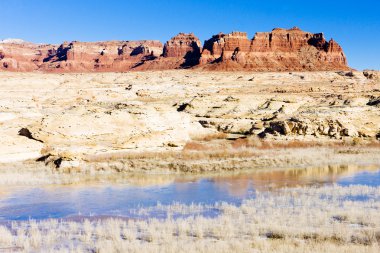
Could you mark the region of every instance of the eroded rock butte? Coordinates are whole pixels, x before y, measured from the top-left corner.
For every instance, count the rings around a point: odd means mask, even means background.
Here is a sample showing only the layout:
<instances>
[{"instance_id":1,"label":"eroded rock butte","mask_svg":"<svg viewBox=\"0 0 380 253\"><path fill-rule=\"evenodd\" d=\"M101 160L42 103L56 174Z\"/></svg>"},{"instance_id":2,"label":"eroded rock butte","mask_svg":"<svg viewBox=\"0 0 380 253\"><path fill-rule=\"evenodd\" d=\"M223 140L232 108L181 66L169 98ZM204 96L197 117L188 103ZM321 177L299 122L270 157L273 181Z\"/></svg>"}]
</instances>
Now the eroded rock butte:
<instances>
[{"instance_id":1,"label":"eroded rock butte","mask_svg":"<svg viewBox=\"0 0 380 253\"><path fill-rule=\"evenodd\" d=\"M345 55L340 45L332 39L327 42L322 33L315 33L305 32L296 27L289 29L276 28L269 32L256 33L254 38L250 40L245 32L233 32L229 34L220 33L205 41L203 48L199 39L192 33L180 33L172 38L163 45L160 41L146 40L139 41L65 42L60 45L36 44L15 40L1 41L0 46L0 70L27 72L33 71L54 72L121 72L133 70L156 70L190 68L199 68L205 70L240 70L263 71L290 71L341 70L349 70Z\"/></svg>"}]
</instances>

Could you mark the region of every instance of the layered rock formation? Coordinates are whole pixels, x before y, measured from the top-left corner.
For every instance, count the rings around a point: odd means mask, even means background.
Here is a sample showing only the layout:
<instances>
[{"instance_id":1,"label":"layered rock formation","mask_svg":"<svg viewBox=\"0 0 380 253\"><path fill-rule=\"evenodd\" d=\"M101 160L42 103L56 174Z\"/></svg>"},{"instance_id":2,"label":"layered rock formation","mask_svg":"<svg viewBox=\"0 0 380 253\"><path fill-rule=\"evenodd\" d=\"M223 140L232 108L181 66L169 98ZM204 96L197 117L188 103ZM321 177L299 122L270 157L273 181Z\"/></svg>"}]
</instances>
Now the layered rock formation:
<instances>
[{"instance_id":1,"label":"layered rock formation","mask_svg":"<svg viewBox=\"0 0 380 253\"><path fill-rule=\"evenodd\" d=\"M192 33L188 34L180 33L165 44L163 52L163 57L170 58L176 58L182 60L181 66L186 67L198 65L201 54L201 44L199 39Z\"/></svg>"},{"instance_id":2,"label":"layered rock formation","mask_svg":"<svg viewBox=\"0 0 380 253\"><path fill-rule=\"evenodd\" d=\"M341 47L332 38L328 43L325 39L322 33L315 34L301 31L299 28L295 27L288 30L277 28L268 33L257 33L251 41L247 38L246 33L236 32L229 34L220 34L213 36L210 40L206 41L202 54L202 63L218 63L214 65L210 64L206 65L207 68L214 69L247 69L261 71L311 70L327 70L348 69L346 58Z\"/></svg>"},{"instance_id":3,"label":"layered rock formation","mask_svg":"<svg viewBox=\"0 0 380 253\"><path fill-rule=\"evenodd\" d=\"M162 48L162 44L158 41L120 41L98 42L74 42L62 44L50 57L44 59L44 64L42 64L40 68L45 71L74 71L78 72L99 71L125 71L135 67L143 63L145 60L157 57L161 54Z\"/></svg>"},{"instance_id":4,"label":"layered rock formation","mask_svg":"<svg viewBox=\"0 0 380 253\"><path fill-rule=\"evenodd\" d=\"M195 67L199 67L206 70L242 70L265 71L336 70L348 70L346 58L340 45L333 40L327 41L322 33L315 34L302 31L296 27L289 30L277 28L269 32L256 33L252 40L248 39L247 34L243 32L233 32L229 34L220 33L205 41L203 48L198 38L193 34L180 33L172 38L163 45L158 41L118 41L96 42L66 42L58 47L53 45L41 45L11 41L0 43L0 69L14 71L32 71L39 70L47 72L90 72L95 71L104 72L138 70L173 69Z\"/></svg>"},{"instance_id":5,"label":"layered rock formation","mask_svg":"<svg viewBox=\"0 0 380 253\"><path fill-rule=\"evenodd\" d=\"M199 65L200 61L201 53L201 43L199 39L192 33L187 34L185 33L180 33L173 37L165 43L161 57L153 59L146 61L134 69L139 70L162 70L175 69L188 68L193 67Z\"/></svg>"},{"instance_id":6,"label":"layered rock formation","mask_svg":"<svg viewBox=\"0 0 380 253\"><path fill-rule=\"evenodd\" d=\"M44 59L48 57L55 52L57 46L51 45L42 45L25 42L17 40L10 40L6 41L2 41L0 44L0 70L28 72L38 70Z\"/></svg>"},{"instance_id":7,"label":"layered rock formation","mask_svg":"<svg viewBox=\"0 0 380 253\"><path fill-rule=\"evenodd\" d=\"M229 34L218 33L220 34L215 35L210 39L205 42L202 54L202 62L203 64L207 63L211 63L217 61L234 60L238 61L237 56L239 52L245 52L245 53L250 51L250 42L247 37L247 33L241 32L233 32ZM243 54L239 54L240 57Z\"/></svg>"}]
</instances>

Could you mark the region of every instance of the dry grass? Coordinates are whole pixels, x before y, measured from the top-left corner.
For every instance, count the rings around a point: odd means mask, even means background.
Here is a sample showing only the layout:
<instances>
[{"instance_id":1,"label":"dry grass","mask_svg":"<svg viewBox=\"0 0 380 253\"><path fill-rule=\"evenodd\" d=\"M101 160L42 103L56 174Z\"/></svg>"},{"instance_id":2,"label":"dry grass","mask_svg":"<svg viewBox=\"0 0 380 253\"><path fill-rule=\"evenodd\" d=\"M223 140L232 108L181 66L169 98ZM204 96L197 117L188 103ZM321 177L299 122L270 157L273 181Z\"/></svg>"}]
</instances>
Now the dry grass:
<instances>
[{"instance_id":1,"label":"dry grass","mask_svg":"<svg viewBox=\"0 0 380 253\"><path fill-rule=\"evenodd\" d=\"M92 163L108 161L127 160L133 161L134 160L142 160L146 159L153 160L159 160L163 161L167 160L188 161L195 161L211 159L226 159L241 158L254 157L258 156L256 151L247 149L243 150L224 149L214 150L207 148L201 144L189 144L189 146L184 150L180 152L173 151L161 152L152 152L130 153L126 153L124 152L108 154L100 155L90 155L86 156L85 160Z\"/></svg>"},{"instance_id":2,"label":"dry grass","mask_svg":"<svg viewBox=\"0 0 380 253\"><path fill-rule=\"evenodd\" d=\"M160 152L156 151L140 152L123 151L85 156L84 161L79 166L80 171L87 171L91 173L98 171L118 172L173 173L199 173L212 172L233 171L253 169L284 169L298 167L302 167L323 166L331 164L361 164L364 162L367 164L380 164L379 149L376 147L352 146L338 146L334 148L316 147L301 148L295 144L291 146L294 148L273 148L266 148L265 145L260 148L228 146L224 147L220 145L216 148L204 142L203 143L191 144L185 150L171 151L169 150ZM59 172L72 174L72 171L60 167Z\"/></svg>"},{"instance_id":3,"label":"dry grass","mask_svg":"<svg viewBox=\"0 0 380 253\"><path fill-rule=\"evenodd\" d=\"M86 182L96 182L121 180L133 173L171 175L185 174L190 175L202 175L209 173L218 173L230 171L281 170L297 168L324 167L328 165L344 165L351 164L374 165L380 164L379 149L375 147L354 146L333 148L285 148L273 149L240 147L240 143L237 147L227 147L223 149L171 151L159 152L139 152L123 151L85 156L83 161L75 161L75 167L62 167L57 169L54 165L48 166L41 162L32 161L27 163L21 162L13 164L11 171L8 164L0 164L0 184L4 186L17 185L68 184L74 184Z\"/></svg>"},{"instance_id":4,"label":"dry grass","mask_svg":"<svg viewBox=\"0 0 380 253\"><path fill-rule=\"evenodd\" d=\"M211 147L209 147L204 144L192 141L193 142L187 142L184 147L183 150L186 151L207 151L211 149Z\"/></svg>"},{"instance_id":5,"label":"dry grass","mask_svg":"<svg viewBox=\"0 0 380 253\"><path fill-rule=\"evenodd\" d=\"M137 220L108 219L78 222L51 220L13 223L8 227L0 226L0 247L18 252L189 252L346 252L378 252L380 240L380 187L353 186L347 187L330 186L319 188L306 188L284 189L274 194L257 192L257 198L243 201L241 207L225 203L219 203L211 206L174 204L167 206L159 205L153 208L144 208L136 210L137 213L151 217L154 212L163 211L167 213L168 218L162 220L153 218ZM213 219L198 215L210 209L218 210L221 214ZM176 219L170 218L178 214L186 217ZM356 201L354 197L361 197L368 201Z\"/></svg>"},{"instance_id":6,"label":"dry grass","mask_svg":"<svg viewBox=\"0 0 380 253\"><path fill-rule=\"evenodd\" d=\"M369 140L365 141L359 138L354 138L342 140L331 140L327 143L323 140L320 141L316 140L266 140L260 139L256 137L248 137L250 138L238 139L232 142L231 146L236 149L247 148L254 148L262 150L279 149L293 149L316 148L342 148L351 147L376 148L380 148L380 141L374 140Z\"/></svg>"},{"instance_id":7,"label":"dry grass","mask_svg":"<svg viewBox=\"0 0 380 253\"><path fill-rule=\"evenodd\" d=\"M210 134L203 136L193 138L194 141L209 141L221 139L226 139L228 135L226 133L222 132L215 132L217 133Z\"/></svg>"},{"instance_id":8,"label":"dry grass","mask_svg":"<svg viewBox=\"0 0 380 253\"><path fill-rule=\"evenodd\" d=\"M136 159L161 159L163 160L168 159L191 160L207 159L218 158L233 158L254 156L256 154L254 149L235 149L227 147L215 149L214 147L203 143L193 142L188 142L184 147L182 151L156 151L136 152L124 152L126 151L114 152L105 154L87 155L84 159L89 162L99 162L112 160L129 159L133 160Z\"/></svg>"},{"instance_id":9,"label":"dry grass","mask_svg":"<svg viewBox=\"0 0 380 253\"><path fill-rule=\"evenodd\" d=\"M123 159L163 159L188 160L211 159L245 158L259 156L262 151L278 152L276 150L281 150L285 151L289 150L300 149L308 150L315 149L327 149L336 150L349 148L366 149L373 149L380 148L380 141L375 141L359 144L354 141L350 142L342 141L331 142L327 144L322 142L297 140L282 141L264 140L252 137L248 138L237 139L233 141L226 142L200 141L188 141L181 151L158 151L132 152L122 151L103 154L87 155L84 159L89 162L98 162Z\"/></svg>"}]
</instances>

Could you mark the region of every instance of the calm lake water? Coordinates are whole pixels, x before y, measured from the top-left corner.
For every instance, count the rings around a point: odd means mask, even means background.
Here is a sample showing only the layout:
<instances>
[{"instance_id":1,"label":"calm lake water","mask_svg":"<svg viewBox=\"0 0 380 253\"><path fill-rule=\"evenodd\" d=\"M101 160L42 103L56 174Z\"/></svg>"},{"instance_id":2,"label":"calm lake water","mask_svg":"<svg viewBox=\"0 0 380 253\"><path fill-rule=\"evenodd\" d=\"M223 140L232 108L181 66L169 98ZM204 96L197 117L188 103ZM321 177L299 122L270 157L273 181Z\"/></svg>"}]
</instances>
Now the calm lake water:
<instances>
[{"instance_id":1,"label":"calm lake water","mask_svg":"<svg viewBox=\"0 0 380 253\"><path fill-rule=\"evenodd\" d=\"M157 175L146 176L140 175L133 175L122 183L112 183L112 182L71 186L17 187L0 189L0 221L57 218L100 216L134 217L133 209L137 209L141 206L145 207L154 206L159 202L163 204L170 204L177 202L188 204L194 203L211 204L218 202L226 202L239 204L243 199L255 197L256 191L274 191L279 188L312 185L339 184L344 186L354 184L358 184L374 186L380 186L380 167L364 167L366 168L343 166L334 167L300 169L281 171L241 173L237 174L229 174L200 177Z\"/></svg>"}]
</instances>

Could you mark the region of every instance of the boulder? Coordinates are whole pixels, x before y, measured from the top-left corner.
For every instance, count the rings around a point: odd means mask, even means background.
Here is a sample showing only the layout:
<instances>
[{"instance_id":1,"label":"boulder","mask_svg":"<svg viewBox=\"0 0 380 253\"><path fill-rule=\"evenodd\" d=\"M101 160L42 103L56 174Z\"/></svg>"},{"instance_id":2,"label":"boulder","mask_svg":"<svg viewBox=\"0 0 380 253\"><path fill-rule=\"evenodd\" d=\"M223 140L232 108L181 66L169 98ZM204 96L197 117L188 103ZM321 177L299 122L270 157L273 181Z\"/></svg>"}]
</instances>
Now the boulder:
<instances>
[{"instance_id":1,"label":"boulder","mask_svg":"<svg viewBox=\"0 0 380 253\"><path fill-rule=\"evenodd\" d=\"M367 105L372 106L379 106L380 104L380 97L375 97L371 98L368 102Z\"/></svg>"},{"instance_id":2,"label":"boulder","mask_svg":"<svg viewBox=\"0 0 380 253\"><path fill-rule=\"evenodd\" d=\"M379 80L380 78L380 76L379 71L369 70L365 70L364 69L363 74L367 79L375 80Z\"/></svg>"},{"instance_id":3,"label":"boulder","mask_svg":"<svg viewBox=\"0 0 380 253\"><path fill-rule=\"evenodd\" d=\"M348 123L343 123L339 121L328 120L324 121L311 121L307 119L298 119L292 118L288 120L283 120L271 121L268 129L267 127L266 132L272 133L277 133L283 135L306 135L323 136L327 136L333 138L339 138L342 136L355 137L359 136L357 129L352 124Z\"/></svg>"},{"instance_id":4,"label":"boulder","mask_svg":"<svg viewBox=\"0 0 380 253\"><path fill-rule=\"evenodd\" d=\"M288 122L282 121L272 121L274 122L270 122L270 130L271 130L278 133L283 135L287 135L291 133L292 131L292 130L287 123Z\"/></svg>"}]
</instances>

